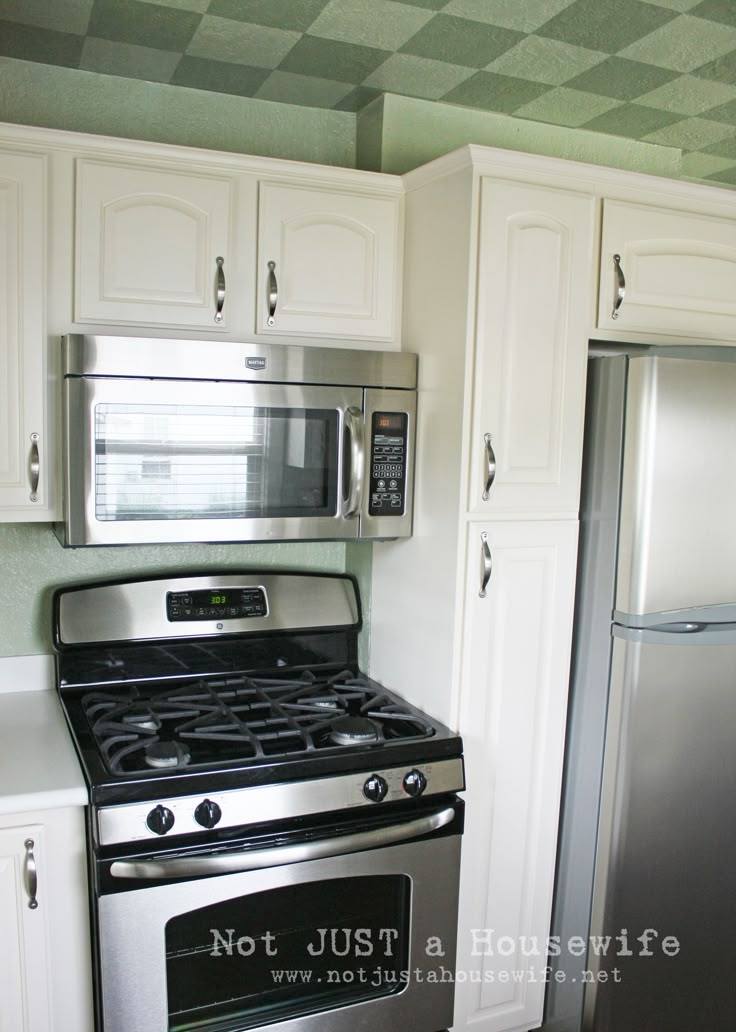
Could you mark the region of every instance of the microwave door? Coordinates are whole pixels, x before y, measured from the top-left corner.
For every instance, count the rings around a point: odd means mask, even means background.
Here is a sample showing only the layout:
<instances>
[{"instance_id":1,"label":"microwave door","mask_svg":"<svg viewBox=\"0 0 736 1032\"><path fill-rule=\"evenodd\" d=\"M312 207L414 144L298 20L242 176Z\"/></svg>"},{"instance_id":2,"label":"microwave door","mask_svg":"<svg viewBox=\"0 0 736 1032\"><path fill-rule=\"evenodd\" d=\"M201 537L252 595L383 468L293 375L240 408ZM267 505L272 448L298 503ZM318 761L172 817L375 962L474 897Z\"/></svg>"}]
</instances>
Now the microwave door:
<instances>
[{"instance_id":1,"label":"microwave door","mask_svg":"<svg viewBox=\"0 0 736 1032\"><path fill-rule=\"evenodd\" d=\"M65 542L68 546L166 542L220 542L357 538L360 524L345 502L361 494L343 470L349 465L344 449L358 450L346 428L362 410L363 390L356 388L123 378L69 377L65 380Z\"/></svg>"}]
</instances>

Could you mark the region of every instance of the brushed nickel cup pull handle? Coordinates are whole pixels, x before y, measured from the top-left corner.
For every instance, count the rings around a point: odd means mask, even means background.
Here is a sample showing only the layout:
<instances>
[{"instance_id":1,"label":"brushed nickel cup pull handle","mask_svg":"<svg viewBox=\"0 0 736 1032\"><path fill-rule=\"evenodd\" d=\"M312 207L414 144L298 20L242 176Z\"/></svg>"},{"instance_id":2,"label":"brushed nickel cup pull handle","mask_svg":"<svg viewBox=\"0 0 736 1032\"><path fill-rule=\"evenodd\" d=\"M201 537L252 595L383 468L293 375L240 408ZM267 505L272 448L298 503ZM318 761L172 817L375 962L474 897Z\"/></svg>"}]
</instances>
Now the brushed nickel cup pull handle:
<instances>
[{"instance_id":1,"label":"brushed nickel cup pull handle","mask_svg":"<svg viewBox=\"0 0 736 1032\"><path fill-rule=\"evenodd\" d=\"M626 282L623 270L621 266L621 259L619 254L614 254L613 257L615 280L615 295L612 313L612 319L618 319L619 310L625 297Z\"/></svg>"},{"instance_id":2,"label":"brushed nickel cup pull handle","mask_svg":"<svg viewBox=\"0 0 736 1032\"><path fill-rule=\"evenodd\" d=\"M34 845L34 839L28 838L24 843L26 851L24 875L26 888L27 893L29 897L28 907L33 910L38 908L37 893L37 869L33 851Z\"/></svg>"},{"instance_id":3,"label":"brushed nickel cup pull handle","mask_svg":"<svg viewBox=\"0 0 736 1032\"><path fill-rule=\"evenodd\" d=\"M216 258L217 267L216 280L216 301L215 322L220 323L223 319L223 311L225 300L226 288L226 284L224 272L224 258L220 256Z\"/></svg>"},{"instance_id":4,"label":"brushed nickel cup pull handle","mask_svg":"<svg viewBox=\"0 0 736 1032\"><path fill-rule=\"evenodd\" d=\"M275 261L268 261L268 316L267 323L269 327L275 325L275 316L278 300L278 285L275 273Z\"/></svg>"},{"instance_id":5,"label":"brushed nickel cup pull handle","mask_svg":"<svg viewBox=\"0 0 736 1032\"><path fill-rule=\"evenodd\" d=\"M487 539L487 533L483 532L481 535L481 571L479 596L482 600L487 594L486 590L492 574L492 556Z\"/></svg>"},{"instance_id":6,"label":"brushed nickel cup pull handle","mask_svg":"<svg viewBox=\"0 0 736 1032\"><path fill-rule=\"evenodd\" d=\"M39 436L36 432L30 434L30 442L31 440L29 467L31 492L30 493L30 501L34 503L38 501L38 490L40 479L40 454L38 444Z\"/></svg>"},{"instance_id":7,"label":"brushed nickel cup pull handle","mask_svg":"<svg viewBox=\"0 0 736 1032\"><path fill-rule=\"evenodd\" d=\"M496 473L496 459L494 450L492 446L491 435L487 432L484 436L486 465L485 484L482 496L483 500L488 501L490 490L494 482Z\"/></svg>"}]
</instances>

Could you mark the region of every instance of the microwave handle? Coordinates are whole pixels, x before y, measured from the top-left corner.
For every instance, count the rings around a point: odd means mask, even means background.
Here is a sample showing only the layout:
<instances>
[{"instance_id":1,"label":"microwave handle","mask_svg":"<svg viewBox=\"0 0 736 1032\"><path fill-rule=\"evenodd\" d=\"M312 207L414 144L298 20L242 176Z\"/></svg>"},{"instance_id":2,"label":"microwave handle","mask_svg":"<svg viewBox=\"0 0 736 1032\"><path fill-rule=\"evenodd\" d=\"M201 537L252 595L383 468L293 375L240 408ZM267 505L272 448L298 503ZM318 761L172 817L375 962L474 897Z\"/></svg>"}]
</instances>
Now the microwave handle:
<instances>
[{"instance_id":1,"label":"microwave handle","mask_svg":"<svg viewBox=\"0 0 736 1032\"><path fill-rule=\"evenodd\" d=\"M397 844L438 830L450 824L455 816L455 809L451 806L425 816L375 829L318 840L264 849L217 855L144 860L116 860L111 864L110 873L113 877L132 879L164 879L228 874L298 863Z\"/></svg>"},{"instance_id":2,"label":"microwave handle","mask_svg":"<svg viewBox=\"0 0 736 1032\"><path fill-rule=\"evenodd\" d=\"M349 518L355 516L360 512L363 492L365 471L365 447L363 413L356 407L351 406L345 409L344 418L344 423L349 439L349 448L343 458L343 463L349 463L349 471L347 496L345 500L344 517Z\"/></svg>"}]
</instances>

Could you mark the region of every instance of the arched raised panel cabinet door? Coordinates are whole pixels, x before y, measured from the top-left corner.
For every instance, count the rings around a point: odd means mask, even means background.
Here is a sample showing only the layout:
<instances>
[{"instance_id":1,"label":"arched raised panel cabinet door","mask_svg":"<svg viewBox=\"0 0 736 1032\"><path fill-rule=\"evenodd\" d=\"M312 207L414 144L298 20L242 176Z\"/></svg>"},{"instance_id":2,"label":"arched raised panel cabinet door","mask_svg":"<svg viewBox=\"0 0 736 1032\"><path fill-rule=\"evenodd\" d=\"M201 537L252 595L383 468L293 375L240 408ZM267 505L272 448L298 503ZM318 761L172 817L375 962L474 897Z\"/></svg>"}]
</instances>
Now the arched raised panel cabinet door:
<instances>
[{"instance_id":1,"label":"arched raised panel cabinet door","mask_svg":"<svg viewBox=\"0 0 736 1032\"><path fill-rule=\"evenodd\" d=\"M43 827L37 825L20 825L0 830L0 988L1 1011L0 1028L9 1032L48 1032L53 1026L51 1018L51 1002L48 990L49 980L49 951L46 900L31 908L32 877L39 886L46 886L44 859Z\"/></svg>"},{"instance_id":2,"label":"arched raised panel cabinet door","mask_svg":"<svg viewBox=\"0 0 736 1032\"><path fill-rule=\"evenodd\" d=\"M79 159L76 164L77 199L75 321L189 328L225 332L228 328L228 278L231 268L230 236L233 207L233 183L228 177L148 167Z\"/></svg>"},{"instance_id":3,"label":"arched raised panel cabinet door","mask_svg":"<svg viewBox=\"0 0 736 1032\"><path fill-rule=\"evenodd\" d=\"M577 544L577 521L470 522L468 526L459 722L463 739L467 782L458 941L455 1029L482 1032L514 1032L534 1027L541 1023L545 992L546 942L549 931L554 880L567 699Z\"/></svg>"},{"instance_id":4,"label":"arched raised panel cabinet door","mask_svg":"<svg viewBox=\"0 0 736 1032\"><path fill-rule=\"evenodd\" d=\"M334 187L316 188L263 181L259 186L258 219L257 330L258 334L293 335L391 342L395 339L398 314L400 206L399 196L372 196Z\"/></svg>"},{"instance_id":5,"label":"arched raised panel cabinet door","mask_svg":"<svg viewBox=\"0 0 736 1032\"><path fill-rule=\"evenodd\" d=\"M590 279L594 255L595 198L556 188L489 179L482 180L478 271L476 345L468 511L491 518L516 513L575 514L578 505L588 330L592 322Z\"/></svg>"},{"instance_id":6,"label":"arched raised panel cabinet door","mask_svg":"<svg viewBox=\"0 0 736 1032\"><path fill-rule=\"evenodd\" d=\"M606 199L603 208L598 326L604 329L681 335L697 342L704 339L736 340L736 220L711 214L663 209Z\"/></svg>"},{"instance_id":7,"label":"arched raised panel cabinet door","mask_svg":"<svg viewBox=\"0 0 736 1032\"><path fill-rule=\"evenodd\" d=\"M50 466L46 429L45 324L45 221L46 159L42 155L5 151L0 154L0 370L0 520L17 521L48 519L48 477Z\"/></svg>"}]
</instances>

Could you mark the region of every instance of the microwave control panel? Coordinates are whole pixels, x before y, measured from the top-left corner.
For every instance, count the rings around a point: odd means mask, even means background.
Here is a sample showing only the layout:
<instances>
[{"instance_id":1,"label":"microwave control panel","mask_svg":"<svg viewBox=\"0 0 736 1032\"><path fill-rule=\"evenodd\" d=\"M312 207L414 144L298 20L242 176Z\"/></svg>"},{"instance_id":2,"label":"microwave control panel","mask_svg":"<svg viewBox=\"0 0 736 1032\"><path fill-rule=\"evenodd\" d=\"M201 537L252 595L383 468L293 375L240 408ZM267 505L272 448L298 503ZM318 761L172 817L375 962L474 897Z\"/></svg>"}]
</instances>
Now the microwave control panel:
<instances>
[{"instance_id":1,"label":"microwave control panel","mask_svg":"<svg viewBox=\"0 0 736 1032\"><path fill-rule=\"evenodd\" d=\"M374 412L372 416L369 503L368 511L370 516L402 516L405 511L407 471L408 431L408 417L406 413L396 412Z\"/></svg>"}]
</instances>

